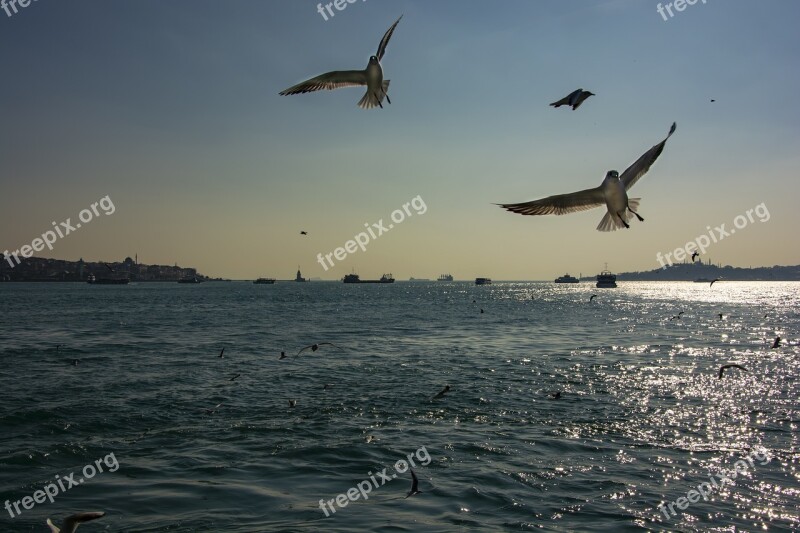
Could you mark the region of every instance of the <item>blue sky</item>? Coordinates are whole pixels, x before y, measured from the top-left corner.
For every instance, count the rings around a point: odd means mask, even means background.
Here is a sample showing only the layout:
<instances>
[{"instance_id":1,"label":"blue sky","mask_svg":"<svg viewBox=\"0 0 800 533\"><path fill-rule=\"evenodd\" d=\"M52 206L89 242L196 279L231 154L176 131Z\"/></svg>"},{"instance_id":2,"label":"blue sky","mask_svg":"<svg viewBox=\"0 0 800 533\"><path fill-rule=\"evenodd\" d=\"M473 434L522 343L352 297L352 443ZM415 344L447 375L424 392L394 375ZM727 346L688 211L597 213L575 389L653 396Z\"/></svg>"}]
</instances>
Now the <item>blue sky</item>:
<instances>
[{"instance_id":1,"label":"blue sky","mask_svg":"<svg viewBox=\"0 0 800 533\"><path fill-rule=\"evenodd\" d=\"M451 271L457 278L550 279L565 272L592 274L607 262L614 271L655 269L657 252L667 252L764 202L771 219L754 223L708 249L707 260L740 266L800 263L796 242L800 115L794 96L800 92L798 65L800 4L789 0L697 2L665 22L650 0L570 1L357 1L325 22L317 11L317 2L264 0L207 1L37 0L10 17L0 10L0 44L4 53L0 93L0 246L14 250L108 194L117 211L99 218L37 255L70 259L117 260L136 253L143 262L195 266L204 274L237 278L289 277L299 264L307 276L335 279L354 269L363 276L432 277ZM524 201L599 185L608 169L623 169L665 136L673 120L679 125L660 159L632 191L645 222L614 233L596 232L603 209L559 217L522 217L492 204ZM364 68L386 29L403 14L382 62L393 104L367 111L355 107L364 90L352 88L281 97L278 92L302 80L330 70ZM426 202L426 214L415 214L326 272L315 260L419 195ZM597 94L576 111L547 106L580 86Z\"/></svg>"}]
</instances>

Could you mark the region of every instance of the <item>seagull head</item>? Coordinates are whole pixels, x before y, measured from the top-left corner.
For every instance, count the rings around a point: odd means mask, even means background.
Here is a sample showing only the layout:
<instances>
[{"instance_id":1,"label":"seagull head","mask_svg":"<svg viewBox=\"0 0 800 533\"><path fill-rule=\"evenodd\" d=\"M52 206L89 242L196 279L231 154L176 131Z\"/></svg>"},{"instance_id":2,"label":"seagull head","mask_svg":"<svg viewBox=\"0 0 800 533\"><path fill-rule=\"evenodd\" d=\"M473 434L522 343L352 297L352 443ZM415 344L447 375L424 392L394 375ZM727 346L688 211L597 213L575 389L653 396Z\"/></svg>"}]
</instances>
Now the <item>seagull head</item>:
<instances>
[{"instance_id":1,"label":"seagull head","mask_svg":"<svg viewBox=\"0 0 800 533\"><path fill-rule=\"evenodd\" d=\"M370 57L369 62L371 64L379 64L379 60L378 60L377 56L374 55Z\"/></svg>"},{"instance_id":2,"label":"seagull head","mask_svg":"<svg viewBox=\"0 0 800 533\"><path fill-rule=\"evenodd\" d=\"M611 170L607 172L606 179L619 179L619 175L618 171L614 170Z\"/></svg>"}]
</instances>

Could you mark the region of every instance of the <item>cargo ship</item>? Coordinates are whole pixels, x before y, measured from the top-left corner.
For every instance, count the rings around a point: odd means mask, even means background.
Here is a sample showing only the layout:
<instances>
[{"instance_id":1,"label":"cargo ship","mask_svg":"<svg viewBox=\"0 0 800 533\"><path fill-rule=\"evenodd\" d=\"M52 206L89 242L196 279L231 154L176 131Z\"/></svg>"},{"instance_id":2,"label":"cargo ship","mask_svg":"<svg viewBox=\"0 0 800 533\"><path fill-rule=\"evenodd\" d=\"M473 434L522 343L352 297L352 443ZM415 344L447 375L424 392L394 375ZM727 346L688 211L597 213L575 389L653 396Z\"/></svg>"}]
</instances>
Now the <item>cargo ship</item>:
<instances>
[{"instance_id":1,"label":"cargo ship","mask_svg":"<svg viewBox=\"0 0 800 533\"><path fill-rule=\"evenodd\" d=\"M352 273L347 275L341 280L345 283L362 284L383 284L394 283L395 281L391 273L389 274L385 274L378 280L361 280L358 274Z\"/></svg>"},{"instance_id":2,"label":"cargo ship","mask_svg":"<svg viewBox=\"0 0 800 533\"><path fill-rule=\"evenodd\" d=\"M484 278L480 277L475 279L475 285L491 285L493 281L489 278Z\"/></svg>"},{"instance_id":3,"label":"cargo ship","mask_svg":"<svg viewBox=\"0 0 800 533\"><path fill-rule=\"evenodd\" d=\"M437 281L452 282L453 280L453 276L450 274L441 274L437 280Z\"/></svg>"},{"instance_id":4,"label":"cargo ship","mask_svg":"<svg viewBox=\"0 0 800 533\"><path fill-rule=\"evenodd\" d=\"M255 280L254 279L253 284L274 284L276 280L277 279L271 278L259 278Z\"/></svg>"}]
</instances>

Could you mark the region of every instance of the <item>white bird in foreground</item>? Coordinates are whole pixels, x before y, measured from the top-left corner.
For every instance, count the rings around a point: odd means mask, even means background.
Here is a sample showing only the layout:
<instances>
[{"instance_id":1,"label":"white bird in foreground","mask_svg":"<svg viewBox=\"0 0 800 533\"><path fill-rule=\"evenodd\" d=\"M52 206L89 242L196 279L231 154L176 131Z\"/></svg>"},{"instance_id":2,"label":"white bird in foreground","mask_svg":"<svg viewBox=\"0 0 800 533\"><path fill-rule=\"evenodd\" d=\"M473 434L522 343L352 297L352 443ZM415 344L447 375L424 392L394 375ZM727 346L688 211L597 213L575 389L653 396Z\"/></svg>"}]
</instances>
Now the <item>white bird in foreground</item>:
<instances>
[{"instance_id":1,"label":"white bird in foreground","mask_svg":"<svg viewBox=\"0 0 800 533\"><path fill-rule=\"evenodd\" d=\"M321 90L332 90L343 87L358 86L367 86L367 91L357 105L363 109L370 109L378 106L383 108L382 101L384 97L391 103L387 93L390 80L383 80L383 72L380 62L384 56L387 45L397 25L402 18L402 14L387 31L380 42L376 55L370 57L367 68L363 70L333 71L320 75L302 82L279 93L281 95L299 94Z\"/></svg>"},{"instance_id":2,"label":"white bird in foreground","mask_svg":"<svg viewBox=\"0 0 800 533\"><path fill-rule=\"evenodd\" d=\"M106 513L102 512L86 512L82 513L74 514L64 519L61 525L61 528L55 526L48 517L47 523L52 533L74 533L81 523L101 518Z\"/></svg>"},{"instance_id":3,"label":"white bird in foreground","mask_svg":"<svg viewBox=\"0 0 800 533\"><path fill-rule=\"evenodd\" d=\"M646 173L662 152L666 142L676 129L676 123L673 123L668 135L663 141L649 149L620 176L616 170L610 170L599 187L568 194L563 194L523 203L509 204L498 204L502 207L512 212L525 215L560 215L587 210L606 205L608 211L602 219L597 228L598 231L613 231L622 227L629 228L630 212L641 221L645 220L636 212L641 198L628 198L627 191Z\"/></svg>"}]
</instances>

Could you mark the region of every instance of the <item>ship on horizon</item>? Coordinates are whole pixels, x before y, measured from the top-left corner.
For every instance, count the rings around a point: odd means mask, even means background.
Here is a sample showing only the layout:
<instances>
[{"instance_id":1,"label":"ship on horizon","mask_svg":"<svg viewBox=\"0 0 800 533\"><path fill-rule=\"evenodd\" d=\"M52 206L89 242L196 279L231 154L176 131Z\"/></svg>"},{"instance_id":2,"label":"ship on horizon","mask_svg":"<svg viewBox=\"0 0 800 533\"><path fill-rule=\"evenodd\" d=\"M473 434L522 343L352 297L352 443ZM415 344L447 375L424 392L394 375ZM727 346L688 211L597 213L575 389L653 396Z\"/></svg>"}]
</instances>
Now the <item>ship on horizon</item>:
<instances>
[{"instance_id":1,"label":"ship on horizon","mask_svg":"<svg viewBox=\"0 0 800 533\"><path fill-rule=\"evenodd\" d=\"M383 274L379 280L361 280L358 274L352 273L344 276L343 280L342 278L343 283L352 284L388 284L396 282L391 273L387 274Z\"/></svg>"},{"instance_id":2,"label":"ship on horizon","mask_svg":"<svg viewBox=\"0 0 800 533\"><path fill-rule=\"evenodd\" d=\"M259 278L255 280L254 279L253 284L274 284L276 280L275 278Z\"/></svg>"},{"instance_id":3,"label":"ship on horizon","mask_svg":"<svg viewBox=\"0 0 800 533\"><path fill-rule=\"evenodd\" d=\"M579 278L576 278L572 276L567 273L566 272L563 276L559 277L554 280L554 283L579 283Z\"/></svg>"},{"instance_id":4,"label":"ship on horizon","mask_svg":"<svg viewBox=\"0 0 800 533\"><path fill-rule=\"evenodd\" d=\"M452 282L453 280L453 276L450 274L441 274L437 280L437 281Z\"/></svg>"},{"instance_id":5,"label":"ship on horizon","mask_svg":"<svg viewBox=\"0 0 800 533\"><path fill-rule=\"evenodd\" d=\"M596 288L617 288L616 280L616 276L609 271L606 262L604 270L601 273L597 275L597 279Z\"/></svg>"},{"instance_id":6,"label":"ship on horizon","mask_svg":"<svg viewBox=\"0 0 800 533\"><path fill-rule=\"evenodd\" d=\"M480 277L475 279L475 285L491 285L493 281L489 278L487 278Z\"/></svg>"}]
</instances>

